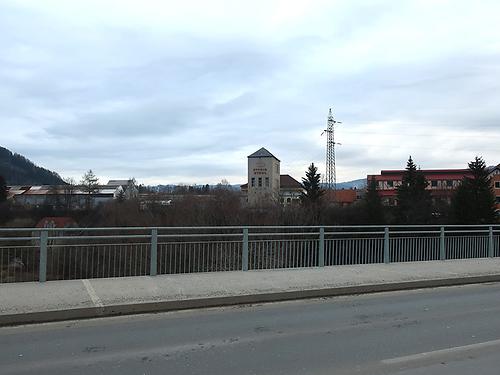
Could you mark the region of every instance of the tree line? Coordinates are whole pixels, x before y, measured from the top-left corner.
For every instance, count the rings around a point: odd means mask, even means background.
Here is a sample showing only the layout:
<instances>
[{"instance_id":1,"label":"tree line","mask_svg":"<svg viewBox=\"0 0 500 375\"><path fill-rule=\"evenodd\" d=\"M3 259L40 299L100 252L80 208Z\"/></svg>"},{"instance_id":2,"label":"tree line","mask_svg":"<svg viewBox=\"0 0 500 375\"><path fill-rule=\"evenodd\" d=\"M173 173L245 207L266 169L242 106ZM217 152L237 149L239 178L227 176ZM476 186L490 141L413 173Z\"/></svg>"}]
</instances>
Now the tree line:
<instances>
[{"instance_id":1,"label":"tree line","mask_svg":"<svg viewBox=\"0 0 500 375\"><path fill-rule=\"evenodd\" d=\"M433 199L430 192L427 188L429 184L421 170L419 170L410 155L400 184L397 188L396 203L393 207L383 205L375 179L368 181L366 193L363 199L357 206L349 209L357 211L355 214L357 223L368 224L409 224L479 224L494 223L496 219L496 208L495 197L489 180L487 166L482 157L477 157L467 165L472 177L465 177L452 195L451 203L438 199ZM320 222L325 203L322 199L324 192L320 187L320 177L315 166L311 163L302 182L304 190L301 198L304 206L312 212L314 221Z\"/></svg>"},{"instance_id":2,"label":"tree line","mask_svg":"<svg viewBox=\"0 0 500 375\"><path fill-rule=\"evenodd\" d=\"M0 225L21 226L33 226L43 216L71 216L82 226L94 227L103 226L168 226L269 225L357 225L370 224L374 225L393 224L483 224L495 222L495 199L488 178L488 172L483 158L477 157L468 164L471 177L465 178L455 191L450 204L437 200L433 200L427 187L429 183L410 157L407 163L401 185L397 187L396 206L387 206L383 204L375 180L370 180L363 198L350 206L342 207L330 203L325 197L325 191L321 189L320 176L314 163L310 165L302 181L303 192L300 204L283 206L278 202L271 202L266 206L255 208L247 206L240 192L234 191L229 184L220 184L210 190L210 194L182 194L166 205L162 198L162 194L151 190L142 189L142 199L126 199L122 196L108 203L94 207L89 203L77 210L68 205L57 207L47 206L35 208L12 207L5 202L6 196L5 180L0 177ZM90 169L83 177L79 187L85 191L88 201L98 185L97 177ZM75 181L67 181L67 189L72 189Z\"/></svg>"}]
</instances>

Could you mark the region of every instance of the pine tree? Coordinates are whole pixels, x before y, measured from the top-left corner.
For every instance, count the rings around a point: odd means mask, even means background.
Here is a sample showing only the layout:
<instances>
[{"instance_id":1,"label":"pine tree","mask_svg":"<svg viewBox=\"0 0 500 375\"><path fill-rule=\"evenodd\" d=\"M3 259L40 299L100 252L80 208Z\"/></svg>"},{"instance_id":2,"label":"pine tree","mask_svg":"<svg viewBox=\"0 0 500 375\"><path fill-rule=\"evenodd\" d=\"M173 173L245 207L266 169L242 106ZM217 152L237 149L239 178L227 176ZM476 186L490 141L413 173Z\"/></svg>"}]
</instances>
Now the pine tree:
<instances>
[{"instance_id":1,"label":"pine tree","mask_svg":"<svg viewBox=\"0 0 500 375\"><path fill-rule=\"evenodd\" d=\"M117 199L116 197L118 203L123 203L126 199L125 195L125 191L122 189L121 188L117 195Z\"/></svg>"},{"instance_id":2,"label":"pine tree","mask_svg":"<svg viewBox=\"0 0 500 375\"><path fill-rule=\"evenodd\" d=\"M377 189L377 183L373 177L369 182L365 196L363 201L366 218L368 224L382 224L385 222L384 207Z\"/></svg>"},{"instance_id":3,"label":"pine tree","mask_svg":"<svg viewBox=\"0 0 500 375\"><path fill-rule=\"evenodd\" d=\"M417 167L410 156L408 160L406 169L403 175L402 182L397 191L397 208L396 213L398 222L402 224L426 224L431 220L432 214L432 203L430 193L426 188L428 184L422 172L417 169Z\"/></svg>"},{"instance_id":4,"label":"pine tree","mask_svg":"<svg viewBox=\"0 0 500 375\"><path fill-rule=\"evenodd\" d=\"M5 202L7 199L7 189L6 182L3 176L0 175L0 202Z\"/></svg>"},{"instance_id":5,"label":"pine tree","mask_svg":"<svg viewBox=\"0 0 500 375\"><path fill-rule=\"evenodd\" d=\"M493 223L495 219L495 197L491 187L485 162L481 157L475 157L475 160L470 162L468 166L472 176L471 178L465 178L457 189L452 200L452 209L455 221L460 224L476 224Z\"/></svg>"},{"instance_id":6,"label":"pine tree","mask_svg":"<svg viewBox=\"0 0 500 375\"><path fill-rule=\"evenodd\" d=\"M320 187L320 175L317 171L317 167L314 166L314 163L311 163L306 172L306 177L302 179L302 186L304 190L301 195L301 201L305 204L314 204L318 203L320 199L324 192Z\"/></svg>"}]
</instances>

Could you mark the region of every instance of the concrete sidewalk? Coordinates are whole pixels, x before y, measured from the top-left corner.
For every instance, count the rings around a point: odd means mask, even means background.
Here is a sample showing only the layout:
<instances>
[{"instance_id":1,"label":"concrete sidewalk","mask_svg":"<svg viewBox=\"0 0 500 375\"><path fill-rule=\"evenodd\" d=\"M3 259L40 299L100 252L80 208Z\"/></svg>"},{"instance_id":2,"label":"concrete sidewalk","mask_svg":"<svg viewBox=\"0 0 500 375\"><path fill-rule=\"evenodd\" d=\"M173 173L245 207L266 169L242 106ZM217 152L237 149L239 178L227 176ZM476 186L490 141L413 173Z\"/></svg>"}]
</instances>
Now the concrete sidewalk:
<instances>
[{"instance_id":1,"label":"concrete sidewalk","mask_svg":"<svg viewBox=\"0 0 500 375\"><path fill-rule=\"evenodd\" d=\"M163 311L216 306L363 293L486 282L500 281L500 258L479 259L342 266L319 268L206 273L99 279L0 284L0 325L19 324L125 314Z\"/></svg>"}]
</instances>

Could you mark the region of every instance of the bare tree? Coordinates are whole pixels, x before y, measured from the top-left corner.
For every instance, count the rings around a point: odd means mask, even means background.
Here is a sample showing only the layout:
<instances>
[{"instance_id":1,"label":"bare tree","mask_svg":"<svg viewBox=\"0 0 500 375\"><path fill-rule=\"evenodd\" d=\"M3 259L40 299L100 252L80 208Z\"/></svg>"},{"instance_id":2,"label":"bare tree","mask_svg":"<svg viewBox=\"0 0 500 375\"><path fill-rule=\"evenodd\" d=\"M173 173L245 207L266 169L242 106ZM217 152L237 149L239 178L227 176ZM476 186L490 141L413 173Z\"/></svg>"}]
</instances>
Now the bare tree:
<instances>
[{"instance_id":1,"label":"bare tree","mask_svg":"<svg viewBox=\"0 0 500 375\"><path fill-rule=\"evenodd\" d=\"M73 178L65 178L64 181L66 184L63 186L64 202L66 210L71 210L73 207L74 201L74 197L76 182Z\"/></svg>"},{"instance_id":2,"label":"bare tree","mask_svg":"<svg viewBox=\"0 0 500 375\"><path fill-rule=\"evenodd\" d=\"M125 198L128 199L134 199L138 198L139 189L137 185L136 179L134 177L130 177L132 178L129 178L128 183L124 192L125 194Z\"/></svg>"}]
</instances>

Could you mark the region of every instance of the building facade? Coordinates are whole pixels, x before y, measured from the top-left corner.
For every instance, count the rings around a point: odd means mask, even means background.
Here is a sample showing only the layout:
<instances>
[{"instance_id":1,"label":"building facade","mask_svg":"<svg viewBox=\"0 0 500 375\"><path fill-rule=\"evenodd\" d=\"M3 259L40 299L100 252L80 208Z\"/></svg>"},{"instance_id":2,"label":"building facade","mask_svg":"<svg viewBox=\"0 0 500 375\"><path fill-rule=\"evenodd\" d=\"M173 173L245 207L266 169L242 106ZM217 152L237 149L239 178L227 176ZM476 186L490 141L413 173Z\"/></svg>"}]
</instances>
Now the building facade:
<instances>
[{"instance_id":1,"label":"building facade","mask_svg":"<svg viewBox=\"0 0 500 375\"><path fill-rule=\"evenodd\" d=\"M264 203L275 202L279 202L280 184L280 160L264 148L262 148L248 156L248 176L247 201L250 206L255 206Z\"/></svg>"},{"instance_id":2,"label":"building facade","mask_svg":"<svg viewBox=\"0 0 500 375\"><path fill-rule=\"evenodd\" d=\"M82 186L60 185L51 185L33 186L29 185L27 186L9 186L7 192L8 199L18 205L28 207L34 207L51 206L55 208L64 207L75 209L85 208L89 195ZM121 195L125 199L134 199L138 197L138 189L134 180L111 180L105 185L99 185L96 189L90 196L91 207L96 207L101 204L105 204L109 202L118 199Z\"/></svg>"},{"instance_id":3,"label":"building facade","mask_svg":"<svg viewBox=\"0 0 500 375\"><path fill-rule=\"evenodd\" d=\"M254 153L248 156L248 183L239 186L247 204L252 207L268 205L274 203L279 203L285 206L299 203L303 188L301 184L291 176L287 174L280 174L280 160L263 147Z\"/></svg>"},{"instance_id":4,"label":"building facade","mask_svg":"<svg viewBox=\"0 0 500 375\"><path fill-rule=\"evenodd\" d=\"M431 196L435 201L439 200L450 203L454 192L464 179L473 177L469 169L440 169L438 170L421 170L428 184L426 189L430 191ZM368 175L367 180L368 184L374 179L383 202L386 205L396 205L397 189L401 184L405 170L382 170L379 175ZM500 209L500 165L493 167L488 167L489 176L496 199L497 209Z\"/></svg>"},{"instance_id":5,"label":"building facade","mask_svg":"<svg viewBox=\"0 0 500 375\"><path fill-rule=\"evenodd\" d=\"M489 167L489 175L496 201L496 207L497 213L499 213L500 215L500 164L498 165L493 167Z\"/></svg>"}]
</instances>

